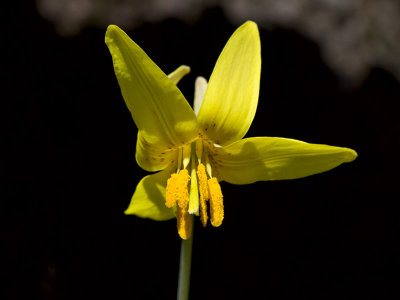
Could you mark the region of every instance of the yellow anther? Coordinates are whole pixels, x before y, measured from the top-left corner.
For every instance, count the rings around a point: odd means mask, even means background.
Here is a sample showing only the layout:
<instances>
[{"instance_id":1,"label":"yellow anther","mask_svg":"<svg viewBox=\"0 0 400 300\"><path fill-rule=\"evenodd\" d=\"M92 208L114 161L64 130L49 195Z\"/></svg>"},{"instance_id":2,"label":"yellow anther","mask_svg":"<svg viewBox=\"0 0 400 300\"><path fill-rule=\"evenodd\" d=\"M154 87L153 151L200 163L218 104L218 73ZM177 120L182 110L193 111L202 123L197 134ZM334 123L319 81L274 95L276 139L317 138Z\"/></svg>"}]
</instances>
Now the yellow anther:
<instances>
[{"instance_id":1,"label":"yellow anther","mask_svg":"<svg viewBox=\"0 0 400 300\"><path fill-rule=\"evenodd\" d=\"M183 169L177 174L176 187L176 199L177 203L180 208L186 208L187 206L189 201L188 184L190 180L190 177L187 169Z\"/></svg>"},{"instance_id":2,"label":"yellow anther","mask_svg":"<svg viewBox=\"0 0 400 300\"><path fill-rule=\"evenodd\" d=\"M207 204L205 199L204 199L202 195L200 195L200 202L199 200L200 208L200 219L203 226L204 227L206 227L208 218L207 211Z\"/></svg>"},{"instance_id":3,"label":"yellow anther","mask_svg":"<svg viewBox=\"0 0 400 300\"><path fill-rule=\"evenodd\" d=\"M177 222L177 227L179 236L183 239L187 239L191 236L192 230L192 222L191 217L187 210L187 208L181 208L177 206L176 214Z\"/></svg>"},{"instance_id":4,"label":"yellow anther","mask_svg":"<svg viewBox=\"0 0 400 300\"><path fill-rule=\"evenodd\" d=\"M214 177L210 179L209 178L208 183L210 198L210 206L211 224L215 227L221 226L224 216L223 195L219 184L217 178Z\"/></svg>"},{"instance_id":5,"label":"yellow anther","mask_svg":"<svg viewBox=\"0 0 400 300\"><path fill-rule=\"evenodd\" d=\"M165 205L169 208L173 207L175 205L176 201L176 189L177 185L176 185L178 177L178 174L174 173L173 173L167 182L166 193L166 201Z\"/></svg>"},{"instance_id":6,"label":"yellow anther","mask_svg":"<svg viewBox=\"0 0 400 300\"><path fill-rule=\"evenodd\" d=\"M197 174L199 181L199 185L200 195L205 199L203 200L208 200L209 198L208 186L207 179L207 175L205 170L205 166L201 163L200 163L197 168Z\"/></svg>"},{"instance_id":7,"label":"yellow anther","mask_svg":"<svg viewBox=\"0 0 400 300\"><path fill-rule=\"evenodd\" d=\"M207 176L206 172L205 167L202 163L200 163L197 168L197 175L199 180L200 200L200 219L202 223L203 227L205 227L207 223L208 218L207 211L207 206L206 202L209 198L208 184L207 180Z\"/></svg>"}]
</instances>

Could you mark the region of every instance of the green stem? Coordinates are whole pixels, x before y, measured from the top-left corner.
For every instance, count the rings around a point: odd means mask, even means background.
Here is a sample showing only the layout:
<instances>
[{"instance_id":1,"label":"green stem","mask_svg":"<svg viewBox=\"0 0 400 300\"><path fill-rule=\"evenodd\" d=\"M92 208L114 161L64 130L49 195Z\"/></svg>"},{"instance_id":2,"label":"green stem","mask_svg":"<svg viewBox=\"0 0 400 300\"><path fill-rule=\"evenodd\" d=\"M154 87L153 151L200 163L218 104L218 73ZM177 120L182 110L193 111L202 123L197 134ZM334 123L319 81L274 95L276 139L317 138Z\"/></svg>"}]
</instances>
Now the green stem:
<instances>
[{"instance_id":1,"label":"green stem","mask_svg":"<svg viewBox=\"0 0 400 300\"><path fill-rule=\"evenodd\" d=\"M186 240L182 240L181 245L180 266L179 270L178 287L177 296L177 300L188 300L190 283L191 262L192 256L193 235L193 231L194 225L193 227L194 220L193 215L191 215L192 227L192 233L189 239Z\"/></svg>"}]
</instances>

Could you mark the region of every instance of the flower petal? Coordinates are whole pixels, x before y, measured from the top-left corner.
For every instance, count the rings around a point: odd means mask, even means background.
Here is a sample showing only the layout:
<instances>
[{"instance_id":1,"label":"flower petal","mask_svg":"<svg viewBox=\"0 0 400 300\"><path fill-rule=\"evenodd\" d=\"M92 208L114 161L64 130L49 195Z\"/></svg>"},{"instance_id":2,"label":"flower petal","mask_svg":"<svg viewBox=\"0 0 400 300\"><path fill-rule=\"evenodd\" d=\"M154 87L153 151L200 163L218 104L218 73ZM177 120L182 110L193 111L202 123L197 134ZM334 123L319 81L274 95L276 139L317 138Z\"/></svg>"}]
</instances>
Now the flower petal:
<instances>
[{"instance_id":1,"label":"flower petal","mask_svg":"<svg viewBox=\"0 0 400 300\"><path fill-rule=\"evenodd\" d=\"M110 25L107 30L105 41L111 53L115 71L122 94L127 106L131 113L134 121L141 133L141 137L147 144L155 146L160 149L175 148L179 147L194 140L197 136L197 124L196 117L192 109L180 91L171 79L147 56L145 52L120 29L114 25Z\"/></svg>"},{"instance_id":2,"label":"flower petal","mask_svg":"<svg viewBox=\"0 0 400 300\"><path fill-rule=\"evenodd\" d=\"M195 85L195 91L193 108L196 115L198 115L199 110L200 110L205 93L207 89L207 80L203 77L200 76L196 78Z\"/></svg>"},{"instance_id":3,"label":"flower petal","mask_svg":"<svg viewBox=\"0 0 400 300\"><path fill-rule=\"evenodd\" d=\"M181 66L176 69L176 70L169 74L168 75L168 76L172 81L175 84L177 84L183 77L189 73L190 73L190 67L189 67L185 65L181 65Z\"/></svg>"},{"instance_id":4,"label":"flower petal","mask_svg":"<svg viewBox=\"0 0 400 300\"><path fill-rule=\"evenodd\" d=\"M146 142L145 138L143 136L142 131L139 131L137 136L136 155L136 160L138 164L141 168L150 172L160 171L166 168L172 162L176 159L177 155L177 150L165 149L165 147L161 147L156 145L152 145ZM183 76L187 75L190 71L190 67L182 65L174 71L167 76L176 84L181 80Z\"/></svg>"},{"instance_id":5,"label":"flower petal","mask_svg":"<svg viewBox=\"0 0 400 300\"><path fill-rule=\"evenodd\" d=\"M135 155L138 165L143 169L150 172L154 172L159 171L164 169L174 162L176 163L178 150L174 149L170 149L150 144L145 140L143 136L142 131L139 131L137 136L136 153Z\"/></svg>"},{"instance_id":6,"label":"flower petal","mask_svg":"<svg viewBox=\"0 0 400 300\"><path fill-rule=\"evenodd\" d=\"M353 149L317 144L311 144L296 140L290 139L270 137L256 137L241 140L226 147L212 149L212 157L215 163L215 172L218 179L235 184L247 184L259 181L290 179L300 178L329 170L345 162L351 162L357 157L357 153Z\"/></svg>"},{"instance_id":7,"label":"flower petal","mask_svg":"<svg viewBox=\"0 0 400 300\"><path fill-rule=\"evenodd\" d=\"M215 144L227 145L242 138L248 130L251 124L255 114L258 102L260 80L261 64L261 55L260 40L257 26L254 22L248 21L236 30L227 43L219 57L209 81L202 105L198 114L198 122L204 136L210 138Z\"/></svg>"},{"instance_id":8,"label":"flower petal","mask_svg":"<svg viewBox=\"0 0 400 300\"><path fill-rule=\"evenodd\" d=\"M126 209L125 214L134 215L144 218L148 218L159 221L172 219L176 216L174 210L165 206L165 192L167 181L172 171L167 169L158 173L147 176L142 179L137 186L130 203L129 207Z\"/></svg>"}]
</instances>

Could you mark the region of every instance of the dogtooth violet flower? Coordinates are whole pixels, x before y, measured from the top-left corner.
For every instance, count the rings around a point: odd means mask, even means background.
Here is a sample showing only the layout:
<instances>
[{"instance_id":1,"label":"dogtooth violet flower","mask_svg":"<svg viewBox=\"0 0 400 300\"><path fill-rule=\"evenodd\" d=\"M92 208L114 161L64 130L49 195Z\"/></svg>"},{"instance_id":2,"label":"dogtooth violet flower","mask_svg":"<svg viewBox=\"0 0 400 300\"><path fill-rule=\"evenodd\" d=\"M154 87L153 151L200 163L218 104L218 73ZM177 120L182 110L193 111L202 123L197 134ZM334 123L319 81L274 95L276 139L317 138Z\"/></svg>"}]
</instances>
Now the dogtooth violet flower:
<instances>
[{"instance_id":1,"label":"dogtooth violet flower","mask_svg":"<svg viewBox=\"0 0 400 300\"><path fill-rule=\"evenodd\" d=\"M124 99L138 129L136 151L136 160L139 166L148 172L157 172L142 179L137 186L130 203L125 213L156 220L166 220L176 217L179 236L183 239L190 238L192 228L190 215L198 215L204 227L210 218L212 226L220 226L224 217L223 197L219 183L222 180L232 184L249 184L258 181L293 179L307 176L329 170L345 162L350 162L357 157L356 152L348 148L308 143L292 139L273 137L255 137L242 139L250 127L257 107L259 92L261 64L260 40L257 25L251 21L247 21L234 32L224 48L217 61L208 83L201 76L196 79L193 110L175 84L190 71L189 67L182 66L167 76L128 35L115 25L110 25L107 30L105 40L112 56L115 73Z\"/></svg>"}]
</instances>

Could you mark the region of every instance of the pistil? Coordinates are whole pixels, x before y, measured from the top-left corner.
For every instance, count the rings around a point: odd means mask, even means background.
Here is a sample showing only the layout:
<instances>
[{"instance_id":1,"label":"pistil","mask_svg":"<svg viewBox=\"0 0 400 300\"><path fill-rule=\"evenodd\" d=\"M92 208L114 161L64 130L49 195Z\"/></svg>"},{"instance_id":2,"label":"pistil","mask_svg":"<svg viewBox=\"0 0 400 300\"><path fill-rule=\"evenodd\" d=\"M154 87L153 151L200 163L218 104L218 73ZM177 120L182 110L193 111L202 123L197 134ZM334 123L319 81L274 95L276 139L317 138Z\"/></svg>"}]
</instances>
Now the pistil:
<instances>
[{"instance_id":1,"label":"pistil","mask_svg":"<svg viewBox=\"0 0 400 300\"><path fill-rule=\"evenodd\" d=\"M192 152L191 159L191 175L190 190L189 207L188 212L191 214L199 215L199 193L198 182L196 172L196 164L197 166L196 160L196 156L193 150ZM192 145L192 146L192 150L196 146Z\"/></svg>"}]
</instances>

